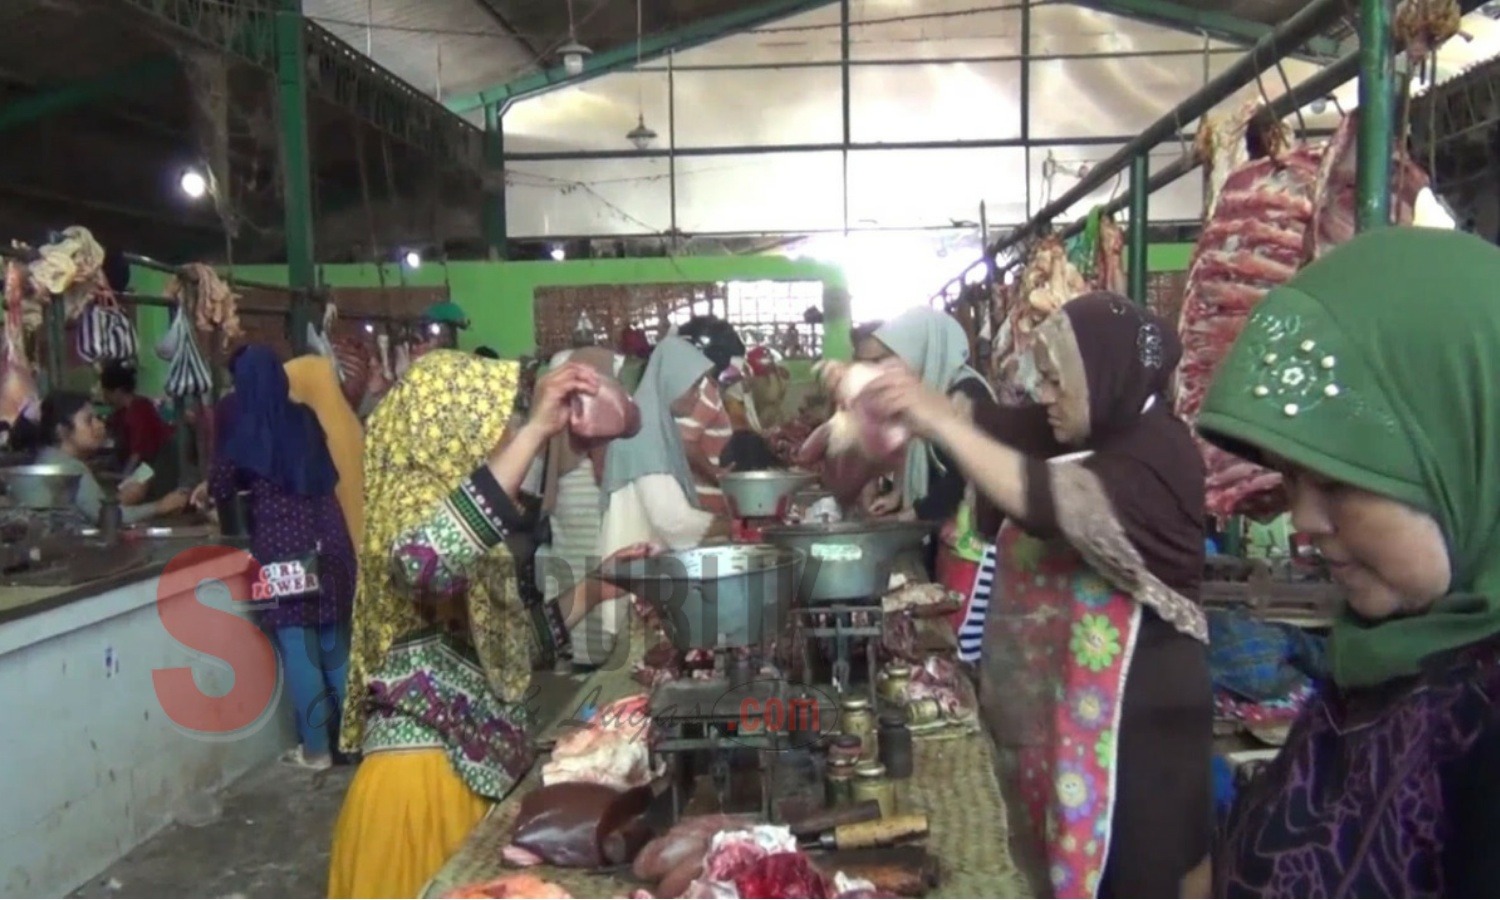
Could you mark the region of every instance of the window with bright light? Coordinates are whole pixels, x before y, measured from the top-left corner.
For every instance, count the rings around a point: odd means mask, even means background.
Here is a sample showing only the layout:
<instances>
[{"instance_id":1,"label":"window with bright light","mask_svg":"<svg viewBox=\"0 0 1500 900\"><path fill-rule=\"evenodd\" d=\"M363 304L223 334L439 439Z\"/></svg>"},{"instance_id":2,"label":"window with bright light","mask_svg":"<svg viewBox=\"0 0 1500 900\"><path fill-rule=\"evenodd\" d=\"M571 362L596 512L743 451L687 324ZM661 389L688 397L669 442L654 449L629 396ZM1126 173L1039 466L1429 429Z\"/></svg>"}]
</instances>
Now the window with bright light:
<instances>
[{"instance_id":1,"label":"window with bright light","mask_svg":"<svg viewBox=\"0 0 1500 900\"><path fill-rule=\"evenodd\" d=\"M746 345L767 344L791 358L816 358L822 355L824 331L822 320L824 285L819 281L737 281L728 283L725 300L725 319L737 328Z\"/></svg>"}]
</instances>

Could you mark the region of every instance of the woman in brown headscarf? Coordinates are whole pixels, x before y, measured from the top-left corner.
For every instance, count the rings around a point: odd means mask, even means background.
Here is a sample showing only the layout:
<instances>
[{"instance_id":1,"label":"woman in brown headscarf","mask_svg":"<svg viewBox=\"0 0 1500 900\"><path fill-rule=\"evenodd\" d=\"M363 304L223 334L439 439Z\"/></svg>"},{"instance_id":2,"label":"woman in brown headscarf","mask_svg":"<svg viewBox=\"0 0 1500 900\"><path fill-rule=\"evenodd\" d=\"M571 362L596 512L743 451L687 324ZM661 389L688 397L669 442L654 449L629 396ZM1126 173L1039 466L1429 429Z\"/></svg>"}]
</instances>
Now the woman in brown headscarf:
<instances>
[{"instance_id":1,"label":"woman in brown headscarf","mask_svg":"<svg viewBox=\"0 0 1500 900\"><path fill-rule=\"evenodd\" d=\"M1173 416L1166 393L1181 347L1166 323L1117 296L1099 293L1076 298L1037 330L1037 365L1043 381L1037 405L990 408L972 423L910 373L894 369L868 388L877 407L944 449L993 508L980 515L982 528L996 536L1000 565L998 596L989 609L982 654L981 710L1000 747L1013 854L1040 897L1182 897L1188 874L1207 857L1212 828L1211 785L1212 698L1206 655L1207 624L1196 601L1203 561L1204 467L1186 426Z\"/></svg>"}]
</instances>

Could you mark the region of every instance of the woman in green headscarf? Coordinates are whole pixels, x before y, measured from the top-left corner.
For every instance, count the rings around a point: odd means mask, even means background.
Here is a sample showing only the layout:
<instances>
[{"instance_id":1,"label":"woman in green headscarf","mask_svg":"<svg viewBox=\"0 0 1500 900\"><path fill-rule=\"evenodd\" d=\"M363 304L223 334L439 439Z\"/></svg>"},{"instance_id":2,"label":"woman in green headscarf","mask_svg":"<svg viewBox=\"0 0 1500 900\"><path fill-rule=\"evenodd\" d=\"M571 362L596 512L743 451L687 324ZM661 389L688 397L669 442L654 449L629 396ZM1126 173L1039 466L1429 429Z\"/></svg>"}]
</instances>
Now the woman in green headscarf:
<instances>
[{"instance_id":1,"label":"woman in green headscarf","mask_svg":"<svg viewBox=\"0 0 1500 900\"><path fill-rule=\"evenodd\" d=\"M1311 265L1262 300L1216 376L1197 423L1203 436L1228 450L1282 472L1295 528L1309 535L1348 595L1330 636L1333 677L1305 709L1279 756L1238 799L1213 858L1217 897L1493 897L1500 886L1500 856L1492 847L1500 822L1500 603L1500 319L1493 299L1500 280L1500 249L1462 232L1392 227L1364 234Z\"/></svg>"}]
</instances>

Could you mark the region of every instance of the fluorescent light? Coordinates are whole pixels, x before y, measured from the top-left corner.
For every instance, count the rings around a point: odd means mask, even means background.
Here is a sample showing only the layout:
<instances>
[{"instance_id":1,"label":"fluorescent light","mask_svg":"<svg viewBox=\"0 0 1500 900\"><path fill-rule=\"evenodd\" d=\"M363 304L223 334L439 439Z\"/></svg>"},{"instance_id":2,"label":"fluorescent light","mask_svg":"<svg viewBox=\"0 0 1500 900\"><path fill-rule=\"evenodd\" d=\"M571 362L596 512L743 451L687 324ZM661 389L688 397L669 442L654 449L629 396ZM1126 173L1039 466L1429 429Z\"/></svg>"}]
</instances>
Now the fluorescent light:
<instances>
[{"instance_id":1,"label":"fluorescent light","mask_svg":"<svg viewBox=\"0 0 1500 900\"><path fill-rule=\"evenodd\" d=\"M205 177L199 172L191 168L183 172L180 181L181 190L191 199L200 199L207 194L208 185Z\"/></svg>"}]
</instances>

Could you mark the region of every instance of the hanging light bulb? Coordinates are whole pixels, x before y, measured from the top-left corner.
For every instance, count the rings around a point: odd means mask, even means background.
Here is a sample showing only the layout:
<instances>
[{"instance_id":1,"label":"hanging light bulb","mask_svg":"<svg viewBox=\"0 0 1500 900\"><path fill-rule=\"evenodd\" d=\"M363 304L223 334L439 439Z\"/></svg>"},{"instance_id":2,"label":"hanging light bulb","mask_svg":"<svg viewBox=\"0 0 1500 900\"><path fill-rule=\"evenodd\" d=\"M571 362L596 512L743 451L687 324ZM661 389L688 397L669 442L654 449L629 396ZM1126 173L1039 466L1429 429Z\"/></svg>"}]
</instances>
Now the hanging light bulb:
<instances>
[{"instance_id":1,"label":"hanging light bulb","mask_svg":"<svg viewBox=\"0 0 1500 900\"><path fill-rule=\"evenodd\" d=\"M658 136L655 131L644 125L643 113L638 119L638 125L627 133L626 137L633 144L637 150L647 150Z\"/></svg>"},{"instance_id":2,"label":"hanging light bulb","mask_svg":"<svg viewBox=\"0 0 1500 900\"><path fill-rule=\"evenodd\" d=\"M562 58L565 71L568 76L573 77L580 75L583 71L585 61L588 56L592 55L592 50L577 40L572 0L568 0L567 5L569 41L557 50Z\"/></svg>"},{"instance_id":3,"label":"hanging light bulb","mask_svg":"<svg viewBox=\"0 0 1500 900\"><path fill-rule=\"evenodd\" d=\"M207 192L208 186L207 181L203 174L193 169L187 169L180 177L180 189L191 199L201 199Z\"/></svg>"},{"instance_id":4,"label":"hanging light bulb","mask_svg":"<svg viewBox=\"0 0 1500 900\"><path fill-rule=\"evenodd\" d=\"M410 250L405 253L404 260L406 267L413 269L419 268L422 264L422 256L417 250Z\"/></svg>"},{"instance_id":5,"label":"hanging light bulb","mask_svg":"<svg viewBox=\"0 0 1500 900\"><path fill-rule=\"evenodd\" d=\"M578 42L575 38L570 36L569 42L559 48L558 52L562 57L565 72L570 76L578 76L583 72L585 61L593 52L590 48Z\"/></svg>"}]
</instances>

